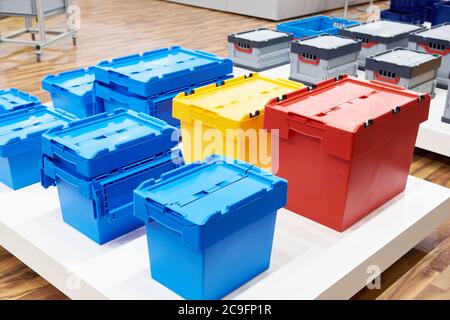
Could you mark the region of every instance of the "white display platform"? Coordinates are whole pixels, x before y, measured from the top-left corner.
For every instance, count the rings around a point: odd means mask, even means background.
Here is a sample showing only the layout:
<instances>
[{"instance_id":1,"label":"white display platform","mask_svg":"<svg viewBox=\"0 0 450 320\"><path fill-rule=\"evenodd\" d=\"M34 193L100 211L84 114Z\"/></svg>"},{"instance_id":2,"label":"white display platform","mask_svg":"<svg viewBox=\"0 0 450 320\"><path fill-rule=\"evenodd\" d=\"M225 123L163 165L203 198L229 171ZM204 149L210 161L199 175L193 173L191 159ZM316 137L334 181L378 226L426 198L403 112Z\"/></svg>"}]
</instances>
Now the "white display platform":
<instances>
[{"instance_id":1,"label":"white display platform","mask_svg":"<svg viewBox=\"0 0 450 320\"><path fill-rule=\"evenodd\" d=\"M429 119L425 122L421 124L416 142L416 147L450 157L450 124L442 122L441 118L443 115L447 94L447 90L437 88L435 97L431 102L429 115ZM289 64L283 66L261 72L263 74L270 76L284 78L289 78L290 68ZM240 68L234 68L234 72L235 76L246 74L252 71L250 71ZM364 71L358 71L358 77L364 80Z\"/></svg>"},{"instance_id":2,"label":"white display platform","mask_svg":"<svg viewBox=\"0 0 450 320\"><path fill-rule=\"evenodd\" d=\"M450 189L409 176L407 190L343 233L336 232L286 210L280 210L277 220L271 265L270 269L225 298L260 299L347 299L364 287L372 271L371 266L383 271L450 217ZM178 296L150 278L148 255L145 232L143 228L103 246L99 246L62 222L56 188L44 190L37 184L15 192L0 185L0 245L10 252L72 299L178 299Z\"/></svg>"}]
</instances>

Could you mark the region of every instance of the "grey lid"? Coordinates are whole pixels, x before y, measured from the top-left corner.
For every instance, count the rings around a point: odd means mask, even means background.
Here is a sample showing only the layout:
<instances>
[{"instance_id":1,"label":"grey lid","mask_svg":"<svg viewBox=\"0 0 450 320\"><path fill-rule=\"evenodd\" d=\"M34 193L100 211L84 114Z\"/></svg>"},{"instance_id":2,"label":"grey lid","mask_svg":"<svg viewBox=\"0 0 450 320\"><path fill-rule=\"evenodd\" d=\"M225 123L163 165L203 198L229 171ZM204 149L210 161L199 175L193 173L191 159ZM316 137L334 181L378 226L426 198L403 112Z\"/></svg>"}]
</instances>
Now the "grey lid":
<instances>
[{"instance_id":1,"label":"grey lid","mask_svg":"<svg viewBox=\"0 0 450 320\"><path fill-rule=\"evenodd\" d=\"M346 28L339 30L340 34L342 35L354 37L364 37L371 41L385 43L391 42L403 38L408 37L409 33L423 29L423 27L415 25L384 20L375 21Z\"/></svg>"},{"instance_id":2,"label":"grey lid","mask_svg":"<svg viewBox=\"0 0 450 320\"><path fill-rule=\"evenodd\" d=\"M305 53L315 54L318 58L328 60L361 50L361 41L346 37L326 34L316 36L293 41L291 45L291 52L300 54Z\"/></svg>"},{"instance_id":3,"label":"grey lid","mask_svg":"<svg viewBox=\"0 0 450 320\"><path fill-rule=\"evenodd\" d=\"M405 48L396 48L368 57L367 57L365 66L366 70L378 71L381 70L393 72L398 76L406 78L411 78L431 70L436 70L440 67L442 58L441 56L417 51Z\"/></svg>"},{"instance_id":4,"label":"grey lid","mask_svg":"<svg viewBox=\"0 0 450 320\"><path fill-rule=\"evenodd\" d=\"M446 45L445 46L450 48L450 23L445 23L440 25L435 26L430 29L427 29L422 31L416 32L410 35L410 41L421 43L426 43L430 41L430 40L438 44Z\"/></svg>"},{"instance_id":5,"label":"grey lid","mask_svg":"<svg viewBox=\"0 0 450 320\"><path fill-rule=\"evenodd\" d=\"M322 49L332 49L344 46L350 44L355 43L355 40L351 38L343 37L332 35L322 35L324 36L307 38L302 40L299 40L300 43L314 47Z\"/></svg>"},{"instance_id":6,"label":"grey lid","mask_svg":"<svg viewBox=\"0 0 450 320\"><path fill-rule=\"evenodd\" d=\"M239 42L240 43L246 44L252 47L258 48L272 45L284 42L290 42L293 38L292 34L273 30L264 28L256 29L238 33L228 35L228 42L235 43Z\"/></svg>"}]
</instances>

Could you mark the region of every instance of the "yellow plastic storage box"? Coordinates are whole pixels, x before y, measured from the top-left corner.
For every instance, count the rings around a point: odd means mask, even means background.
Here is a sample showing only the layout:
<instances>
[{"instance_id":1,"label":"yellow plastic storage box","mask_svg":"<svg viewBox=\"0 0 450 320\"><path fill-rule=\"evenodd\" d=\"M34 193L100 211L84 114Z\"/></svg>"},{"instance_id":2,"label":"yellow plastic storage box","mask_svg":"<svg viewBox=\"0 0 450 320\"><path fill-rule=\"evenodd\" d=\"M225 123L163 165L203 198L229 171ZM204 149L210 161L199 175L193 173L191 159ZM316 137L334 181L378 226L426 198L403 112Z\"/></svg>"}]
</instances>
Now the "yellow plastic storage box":
<instances>
[{"instance_id":1,"label":"yellow plastic storage box","mask_svg":"<svg viewBox=\"0 0 450 320\"><path fill-rule=\"evenodd\" d=\"M237 159L256 165L261 168L271 170L271 140L270 133L263 129L265 104L275 97L281 97L285 94L303 88L303 84L284 79L276 79L253 73L248 75L226 80L219 84L210 85L177 95L173 101L173 117L179 119L181 124L183 153L186 163L204 159L211 154L223 154L230 158Z\"/></svg>"}]
</instances>

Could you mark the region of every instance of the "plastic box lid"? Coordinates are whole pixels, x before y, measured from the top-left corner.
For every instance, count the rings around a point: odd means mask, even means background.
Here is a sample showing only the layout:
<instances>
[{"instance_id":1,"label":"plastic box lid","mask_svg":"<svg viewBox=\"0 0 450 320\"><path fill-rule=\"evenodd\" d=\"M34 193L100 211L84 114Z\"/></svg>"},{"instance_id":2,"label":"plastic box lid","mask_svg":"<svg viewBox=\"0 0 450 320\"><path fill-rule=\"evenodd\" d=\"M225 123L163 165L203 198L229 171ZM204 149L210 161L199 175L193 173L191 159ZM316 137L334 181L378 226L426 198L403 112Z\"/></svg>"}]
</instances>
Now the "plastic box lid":
<instances>
[{"instance_id":1,"label":"plastic box lid","mask_svg":"<svg viewBox=\"0 0 450 320\"><path fill-rule=\"evenodd\" d=\"M36 105L36 106L0 115L0 157L8 157L27 152L32 150L41 148L41 135L49 129L57 127L64 127L73 120L70 116L59 111L51 110L42 105Z\"/></svg>"},{"instance_id":2,"label":"plastic box lid","mask_svg":"<svg viewBox=\"0 0 450 320\"><path fill-rule=\"evenodd\" d=\"M415 25L385 20L380 20L366 23L355 26L347 27L339 30L340 34L348 37L352 37L365 38L370 42L385 43L389 43L407 37L411 33L423 29L423 27Z\"/></svg>"},{"instance_id":3,"label":"plastic box lid","mask_svg":"<svg viewBox=\"0 0 450 320\"><path fill-rule=\"evenodd\" d=\"M278 31L273 30L265 28L261 28L228 35L228 42L233 43L238 43L241 45L246 45L250 48L260 48L278 44L281 43L289 42L293 39L293 35L289 33Z\"/></svg>"},{"instance_id":4,"label":"plastic box lid","mask_svg":"<svg viewBox=\"0 0 450 320\"><path fill-rule=\"evenodd\" d=\"M186 49L175 45L174 47L161 49L115 59L101 62L95 67L95 72L96 80L107 84L113 83L127 88L129 92L145 97L167 93L178 88L188 86L194 86L205 81L219 78L232 73L232 60L219 58L215 55L205 52Z\"/></svg>"},{"instance_id":5,"label":"plastic box lid","mask_svg":"<svg viewBox=\"0 0 450 320\"><path fill-rule=\"evenodd\" d=\"M11 88L6 90L0 90L0 114L21 109L24 108L34 106L40 104L40 101L35 97L24 92L14 88Z\"/></svg>"},{"instance_id":6,"label":"plastic box lid","mask_svg":"<svg viewBox=\"0 0 450 320\"><path fill-rule=\"evenodd\" d=\"M355 52L361 51L361 41L346 37L325 34L323 35L315 36L293 41L291 45L291 52L299 54L307 53L315 55L321 59L328 60L343 56Z\"/></svg>"},{"instance_id":7,"label":"plastic box lid","mask_svg":"<svg viewBox=\"0 0 450 320\"><path fill-rule=\"evenodd\" d=\"M303 85L297 82L283 79L276 79L264 76L257 73L251 73L248 75L226 80L221 84L205 86L194 90L189 93L182 93L176 96L173 103L173 116L176 118L186 122L190 122L194 120L202 121L216 127L220 126L225 127L242 127L244 122L264 114L264 106L271 98L280 96L286 93L300 89Z\"/></svg>"},{"instance_id":8,"label":"plastic box lid","mask_svg":"<svg viewBox=\"0 0 450 320\"><path fill-rule=\"evenodd\" d=\"M93 93L92 95L93 84L95 79L94 71L93 67L86 69L79 69L61 73L57 75L49 75L45 77L42 81L42 88L47 91L51 94L55 93L70 94L79 97L83 102L87 103L92 102Z\"/></svg>"},{"instance_id":9,"label":"plastic box lid","mask_svg":"<svg viewBox=\"0 0 450 320\"><path fill-rule=\"evenodd\" d=\"M396 134L409 125L406 119L414 118L415 126L427 119L430 100L430 95L406 90L400 87L376 81L368 81L346 76L342 76L335 79L331 79L318 83L315 88L304 88L280 98L271 100L266 106L265 129L279 129L280 138L288 139L297 132L312 138L320 139L320 151L348 160L363 154L390 140Z\"/></svg>"},{"instance_id":10,"label":"plastic box lid","mask_svg":"<svg viewBox=\"0 0 450 320\"><path fill-rule=\"evenodd\" d=\"M135 215L146 223L155 221L180 234L182 243L195 249L201 250L239 230L268 214L275 212L286 204L287 196L287 185L286 181L256 167L246 163L213 155L203 163L197 162L184 166L164 174L157 180L152 179L142 184L135 191Z\"/></svg>"},{"instance_id":11,"label":"plastic box lid","mask_svg":"<svg viewBox=\"0 0 450 320\"><path fill-rule=\"evenodd\" d=\"M439 69L442 59L441 55L435 55L404 48L397 48L387 51L366 58L366 70L387 70L395 73L397 77L410 78L417 76L429 71Z\"/></svg>"},{"instance_id":12,"label":"plastic box lid","mask_svg":"<svg viewBox=\"0 0 450 320\"><path fill-rule=\"evenodd\" d=\"M92 177L115 170L123 166L169 150L178 144L178 130L163 121L142 113L137 113L130 110L120 109L109 115L105 113L73 122L66 129L58 128L50 131L43 135L43 153L54 160L58 165L77 172L87 177Z\"/></svg>"},{"instance_id":13,"label":"plastic box lid","mask_svg":"<svg viewBox=\"0 0 450 320\"><path fill-rule=\"evenodd\" d=\"M409 36L409 40L416 43L423 44L428 44L431 40L435 44L444 46L444 49L450 49L450 23L445 23L440 25L437 25L429 29L413 33Z\"/></svg>"}]
</instances>

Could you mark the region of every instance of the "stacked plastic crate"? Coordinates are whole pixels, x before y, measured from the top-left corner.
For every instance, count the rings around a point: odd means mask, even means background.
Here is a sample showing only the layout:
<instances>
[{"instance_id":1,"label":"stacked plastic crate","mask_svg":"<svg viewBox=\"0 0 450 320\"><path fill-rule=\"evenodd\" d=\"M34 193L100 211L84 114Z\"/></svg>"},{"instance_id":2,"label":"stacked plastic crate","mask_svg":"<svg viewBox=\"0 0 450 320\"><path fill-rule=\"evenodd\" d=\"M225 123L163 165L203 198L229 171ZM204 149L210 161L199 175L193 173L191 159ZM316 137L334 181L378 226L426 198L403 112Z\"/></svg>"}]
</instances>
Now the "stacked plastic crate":
<instances>
[{"instance_id":1,"label":"stacked plastic crate","mask_svg":"<svg viewBox=\"0 0 450 320\"><path fill-rule=\"evenodd\" d=\"M145 113L165 121L169 124L179 127L179 121L172 117L172 98L180 92L188 92L198 87L213 83L219 83L226 79L232 77L232 61L228 59L222 59L212 54L200 51L195 51L176 46L161 49L101 62L94 68L96 81L94 88L95 95L108 114L117 109L123 108Z\"/></svg>"},{"instance_id":2,"label":"stacked plastic crate","mask_svg":"<svg viewBox=\"0 0 450 320\"><path fill-rule=\"evenodd\" d=\"M174 148L178 143L178 139L174 139L174 133L178 130L163 121L142 113L137 113L130 110L118 110L112 114L105 113L87 118L71 123L67 128L57 127L45 133L42 139L42 185L47 188L56 184L64 221L97 243L102 244L128 233L144 224L133 216L133 190L146 180L159 177L163 173L176 168L183 163L178 151Z\"/></svg>"},{"instance_id":3,"label":"stacked plastic crate","mask_svg":"<svg viewBox=\"0 0 450 320\"><path fill-rule=\"evenodd\" d=\"M72 114L78 118L84 118L104 112L103 107L95 97L93 93L93 89L95 78L93 67L89 67L91 68L74 70L55 75L49 75L42 80L42 88L50 93L54 107L65 111Z\"/></svg>"},{"instance_id":4,"label":"stacked plastic crate","mask_svg":"<svg viewBox=\"0 0 450 320\"><path fill-rule=\"evenodd\" d=\"M427 0L391 0L390 10L383 10L381 13L381 18L387 20L417 24L422 24L425 20L425 13L427 2Z\"/></svg>"},{"instance_id":5,"label":"stacked plastic crate","mask_svg":"<svg viewBox=\"0 0 450 320\"><path fill-rule=\"evenodd\" d=\"M13 88L6 90L0 90L0 182L15 190L23 188L39 182L40 180L41 156L41 135L50 128L67 126L66 125L75 119L71 115L67 114L60 110L49 109L41 104L37 98L19 90Z\"/></svg>"}]
</instances>

